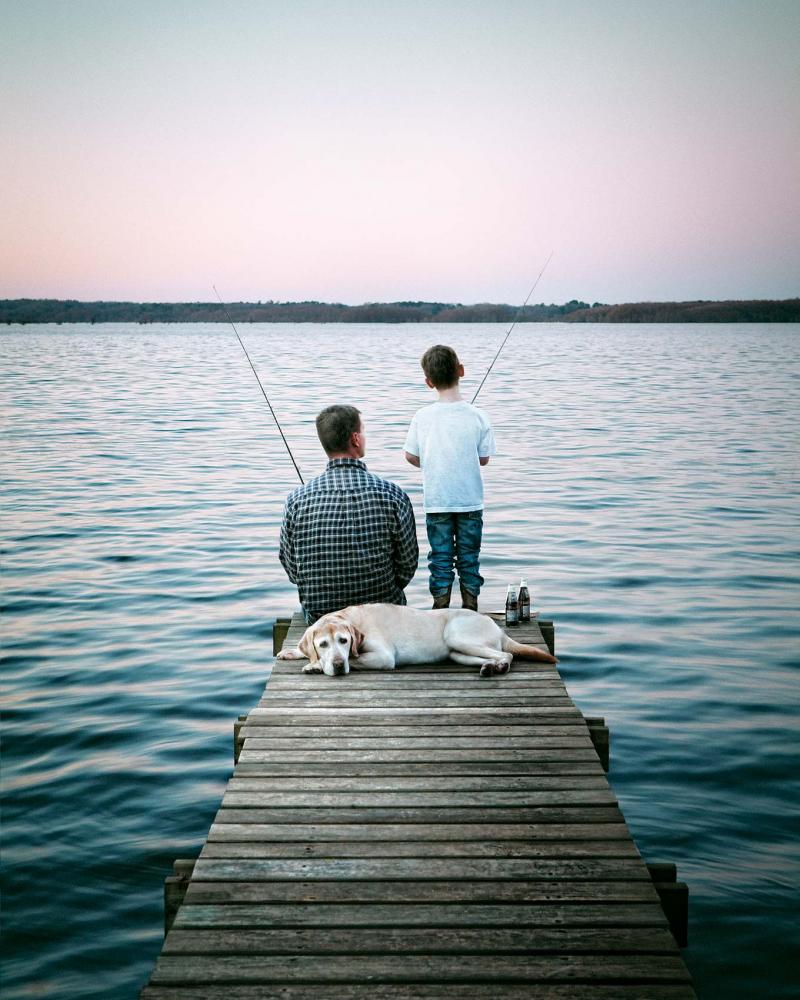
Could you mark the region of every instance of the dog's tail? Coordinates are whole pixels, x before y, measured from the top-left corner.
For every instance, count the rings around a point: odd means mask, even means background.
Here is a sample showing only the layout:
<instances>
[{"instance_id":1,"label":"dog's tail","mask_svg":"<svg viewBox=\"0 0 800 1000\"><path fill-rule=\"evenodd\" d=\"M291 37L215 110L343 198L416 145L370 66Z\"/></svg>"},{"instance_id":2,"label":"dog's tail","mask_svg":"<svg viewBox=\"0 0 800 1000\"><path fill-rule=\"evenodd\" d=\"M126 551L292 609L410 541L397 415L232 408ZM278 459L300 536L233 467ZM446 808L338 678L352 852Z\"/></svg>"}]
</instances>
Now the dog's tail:
<instances>
[{"instance_id":1,"label":"dog's tail","mask_svg":"<svg viewBox=\"0 0 800 1000\"><path fill-rule=\"evenodd\" d=\"M559 661L548 652L544 651L533 645L519 643L504 633L502 641L502 647L504 651L511 652L513 656L548 663L556 663Z\"/></svg>"}]
</instances>

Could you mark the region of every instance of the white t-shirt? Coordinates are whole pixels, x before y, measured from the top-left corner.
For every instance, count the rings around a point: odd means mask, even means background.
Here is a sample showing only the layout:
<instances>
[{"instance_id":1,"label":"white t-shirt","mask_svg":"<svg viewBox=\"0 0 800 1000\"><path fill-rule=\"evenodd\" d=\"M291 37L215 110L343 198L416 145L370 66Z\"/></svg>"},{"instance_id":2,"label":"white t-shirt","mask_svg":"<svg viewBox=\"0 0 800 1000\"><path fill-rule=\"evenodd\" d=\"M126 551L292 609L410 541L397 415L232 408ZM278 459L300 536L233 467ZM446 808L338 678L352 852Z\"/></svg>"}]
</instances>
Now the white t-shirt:
<instances>
[{"instance_id":1,"label":"white t-shirt","mask_svg":"<svg viewBox=\"0 0 800 1000\"><path fill-rule=\"evenodd\" d=\"M496 454L496 444L488 416L480 409L463 400L454 402L438 401L420 409L411 421L404 448L406 452L419 456L423 477L424 509L426 513L443 512L463 512L483 509L483 486L478 459Z\"/></svg>"}]
</instances>

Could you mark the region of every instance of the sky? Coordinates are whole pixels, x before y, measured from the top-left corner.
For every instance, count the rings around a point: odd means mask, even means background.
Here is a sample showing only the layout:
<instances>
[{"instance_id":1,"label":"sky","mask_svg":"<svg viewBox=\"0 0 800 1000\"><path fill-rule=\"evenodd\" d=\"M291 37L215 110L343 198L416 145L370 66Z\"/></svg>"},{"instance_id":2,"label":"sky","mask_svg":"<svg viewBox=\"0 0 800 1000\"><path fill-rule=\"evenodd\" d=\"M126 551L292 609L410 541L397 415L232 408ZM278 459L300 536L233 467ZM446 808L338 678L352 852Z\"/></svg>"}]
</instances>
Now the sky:
<instances>
[{"instance_id":1,"label":"sky","mask_svg":"<svg viewBox=\"0 0 800 1000\"><path fill-rule=\"evenodd\" d=\"M800 295L800 4L795 0L421 0L258 0L0 0L0 298L41 297L146 301L212 301L214 283L228 300L522 302L549 254L553 255L533 302L786 298Z\"/></svg>"}]
</instances>

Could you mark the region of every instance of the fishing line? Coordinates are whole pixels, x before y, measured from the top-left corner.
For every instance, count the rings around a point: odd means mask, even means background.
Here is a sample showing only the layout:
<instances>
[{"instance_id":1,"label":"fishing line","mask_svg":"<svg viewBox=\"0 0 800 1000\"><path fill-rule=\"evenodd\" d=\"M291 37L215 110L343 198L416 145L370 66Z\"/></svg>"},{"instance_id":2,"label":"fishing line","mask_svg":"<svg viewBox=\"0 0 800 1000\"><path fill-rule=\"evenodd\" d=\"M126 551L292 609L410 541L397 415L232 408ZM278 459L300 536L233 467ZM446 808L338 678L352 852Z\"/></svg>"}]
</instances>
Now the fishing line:
<instances>
[{"instance_id":1,"label":"fishing line","mask_svg":"<svg viewBox=\"0 0 800 1000\"><path fill-rule=\"evenodd\" d=\"M522 311L530 299L552 258L554 251L551 252L535 281L522 305L518 310L516 315L506 335L472 399L470 403L474 403L478 395L516 324Z\"/></svg>"},{"instance_id":2,"label":"fishing line","mask_svg":"<svg viewBox=\"0 0 800 1000\"><path fill-rule=\"evenodd\" d=\"M212 285L216 295L225 312L227 318L242 348L259 385L282 439L300 480L301 484L305 485L302 475L292 453L274 410L264 389L263 385L241 338L231 318L227 308L220 296L215 285Z\"/></svg>"}]
</instances>

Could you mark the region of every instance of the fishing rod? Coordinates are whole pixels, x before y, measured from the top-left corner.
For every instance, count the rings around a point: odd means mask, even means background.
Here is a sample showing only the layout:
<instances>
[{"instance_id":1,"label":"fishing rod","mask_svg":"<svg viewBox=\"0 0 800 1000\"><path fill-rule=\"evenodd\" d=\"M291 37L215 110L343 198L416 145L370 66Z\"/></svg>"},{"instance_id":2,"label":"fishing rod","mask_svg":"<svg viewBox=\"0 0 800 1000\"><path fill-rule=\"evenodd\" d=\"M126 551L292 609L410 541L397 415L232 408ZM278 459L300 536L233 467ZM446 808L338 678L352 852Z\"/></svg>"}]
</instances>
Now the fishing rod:
<instances>
[{"instance_id":1,"label":"fishing rod","mask_svg":"<svg viewBox=\"0 0 800 1000\"><path fill-rule=\"evenodd\" d=\"M305 485L302 475L292 453L286 438L256 370L241 338L231 318L227 308L220 296L214 284L212 286L231 326L242 348L259 385L282 439L300 480L301 484Z\"/></svg>"},{"instance_id":2,"label":"fishing rod","mask_svg":"<svg viewBox=\"0 0 800 1000\"><path fill-rule=\"evenodd\" d=\"M541 270L522 305L518 310L514 319L506 335L488 369L477 389L471 401L473 405L478 395L516 324L522 311L530 299L555 252L551 251Z\"/></svg>"}]
</instances>

